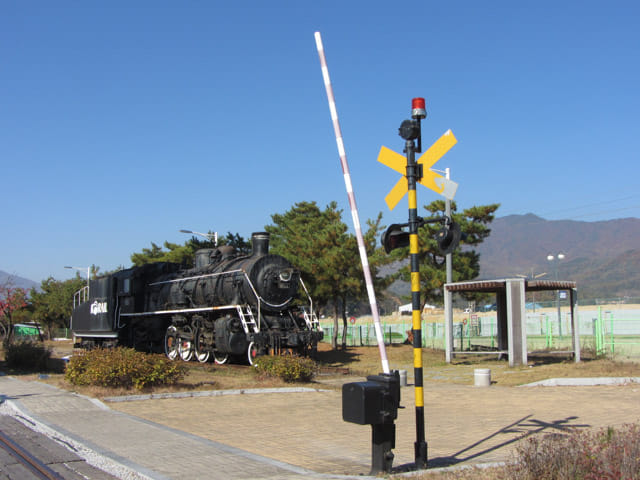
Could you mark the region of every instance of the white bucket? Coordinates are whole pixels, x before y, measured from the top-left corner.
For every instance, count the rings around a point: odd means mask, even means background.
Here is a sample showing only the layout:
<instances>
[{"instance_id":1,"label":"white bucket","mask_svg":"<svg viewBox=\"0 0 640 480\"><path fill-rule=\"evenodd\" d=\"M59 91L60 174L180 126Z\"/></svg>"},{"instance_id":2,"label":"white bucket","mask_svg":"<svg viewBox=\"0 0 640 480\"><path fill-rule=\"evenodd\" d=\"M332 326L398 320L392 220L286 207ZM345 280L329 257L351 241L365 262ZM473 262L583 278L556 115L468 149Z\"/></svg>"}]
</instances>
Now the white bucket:
<instances>
[{"instance_id":1,"label":"white bucket","mask_svg":"<svg viewBox=\"0 0 640 480\"><path fill-rule=\"evenodd\" d=\"M406 387L407 385L407 370L399 370L400 384L401 387Z\"/></svg>"},{"instance_id":2,"label":"white bucket","mask_svg":"<svg viewBox=\"0 0 640 480\"><path fill-rule=\"evenodd\" d=\"M474 369L474 385L477 387L489 387L491 384L491 369Z\"/></svg>"}]
</instances>

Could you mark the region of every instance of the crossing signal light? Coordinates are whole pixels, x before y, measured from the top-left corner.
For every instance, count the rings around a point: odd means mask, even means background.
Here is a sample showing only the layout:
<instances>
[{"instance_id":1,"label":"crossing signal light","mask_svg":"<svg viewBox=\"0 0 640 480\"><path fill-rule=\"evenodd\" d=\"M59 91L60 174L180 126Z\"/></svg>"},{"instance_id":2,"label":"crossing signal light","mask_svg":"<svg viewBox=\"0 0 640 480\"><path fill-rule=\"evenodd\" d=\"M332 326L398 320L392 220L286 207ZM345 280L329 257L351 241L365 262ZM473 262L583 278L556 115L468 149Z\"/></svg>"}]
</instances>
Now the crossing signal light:
<instances>
[{"instance_id":1,"label":"crossing signal light","mask_svg":"<svg viewBox=\"0 0 640 480\"><path fill-rule=\"evenodd\" d=\"M427 114L425 104L425 99L420 97L412 98L412 118L417 119L422 119L426 118Z\"/></svg>"},{"instance_id":2,"label":"crossing signal light","mask_svg":"<svg viewBox=\"0 0 640 480\"><path fill-rule=\"evenodd\" d=\"M402 230L403 225L397 224L391 224L387 229L382 236L382 244L387 254L393 250L397 248L401 248L409 246L409 233Z\"/></svg>"},{"instance_id":3,"label":"crossing signal light","mask_svg":"<svg viewBox=\"0 0 640 480\"><path fill-rule=\"evenodd\" d=\"M453 252L458 245L462 236L459 224L452 222L442 227L436 236L438 247L443 255L447 255Z\"/></svg>"}]
</instances>

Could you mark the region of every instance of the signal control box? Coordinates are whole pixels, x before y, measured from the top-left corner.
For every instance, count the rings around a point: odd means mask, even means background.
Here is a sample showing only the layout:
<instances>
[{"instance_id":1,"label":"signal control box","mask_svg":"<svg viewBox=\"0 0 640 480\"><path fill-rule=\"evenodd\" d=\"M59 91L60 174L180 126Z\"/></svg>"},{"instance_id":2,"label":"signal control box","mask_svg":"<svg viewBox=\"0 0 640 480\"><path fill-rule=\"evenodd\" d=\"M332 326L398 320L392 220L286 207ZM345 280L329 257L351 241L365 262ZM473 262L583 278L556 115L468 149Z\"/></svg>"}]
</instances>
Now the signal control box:
<instances>
[{"instance_id":1,"label":"signal control box","mask_svg":"<svg viewBox=\"0 0 640 480\"><path fill-rule=\"evenodd\" d=\"M364 425L371 425L372 431L372 462L371 475L391 471L394 457L392 450L395 446L395 426L400 400L400 382L399 371L396 370L390 373L382 373L378 375L367 376L367 381L344 384L342 391L342 412L344 421Z\"/></svg>"},{"instance_id":2,"label":"signal control box","mask_svg":"<svg viewBox=\"0 0 640 480\"><path fill-rule=\"evenodd\" d=\"M391 373L367 376L367 381L344 384L342 391L342 406L343 420L352 423L363 425L371 425L391 423L396 419L400 401L400 382L398 370Z\"/></svg>"}]
</instances>

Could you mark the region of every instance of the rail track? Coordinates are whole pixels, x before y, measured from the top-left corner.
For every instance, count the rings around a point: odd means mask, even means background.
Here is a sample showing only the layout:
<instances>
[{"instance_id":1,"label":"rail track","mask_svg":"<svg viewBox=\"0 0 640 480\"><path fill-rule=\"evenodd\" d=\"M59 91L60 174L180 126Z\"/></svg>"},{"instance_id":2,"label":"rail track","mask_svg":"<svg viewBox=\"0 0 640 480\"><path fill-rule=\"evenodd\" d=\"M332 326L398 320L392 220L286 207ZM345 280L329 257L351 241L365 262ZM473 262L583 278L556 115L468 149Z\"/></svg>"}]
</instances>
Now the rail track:
<instances>
[{"instance_id":1,"label":"rail track","mask_svg":"<svg viewBox=\"0 0 640 480\"><path fill-rule=\"evenodd\" d=\"M64 478L50 468L32 455L26 450L9 437L2 432L0 432L0 447L7 452L13 457L30 472L32 473L35 479L48 480L64 480Z\"/></svg>"},{"instance_id":2,"label":"rail track","mask_svg":"<svg viewBox=\"0 0 640 480\"><path fill-rule=\"evenodd\" d=\"M53 438L30 428L21 421L8 415L0 414L0 480L116 480L116 476L89 463L83 458L79 456L75 448L68 444L62 438Z\"/></svg>"}]
</instances>

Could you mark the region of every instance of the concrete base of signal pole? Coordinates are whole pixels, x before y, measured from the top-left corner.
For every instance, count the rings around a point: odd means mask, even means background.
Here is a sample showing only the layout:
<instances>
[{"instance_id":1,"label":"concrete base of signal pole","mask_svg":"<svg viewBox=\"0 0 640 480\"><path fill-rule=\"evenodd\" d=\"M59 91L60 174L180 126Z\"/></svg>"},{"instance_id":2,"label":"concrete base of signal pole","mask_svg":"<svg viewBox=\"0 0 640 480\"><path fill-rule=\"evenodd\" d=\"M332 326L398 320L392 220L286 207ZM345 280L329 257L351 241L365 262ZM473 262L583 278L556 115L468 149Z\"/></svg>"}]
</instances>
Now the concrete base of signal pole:
<instances>
[{"instance_id":1,"label":"concrete base of signal pole","mask_svg":"<svg viewBox=\"0 0 640 480\"><path fill-rule=\"evenodd\" d=\"M426 441L414 442L415 456L415 463L416 469L426 469L428 462L428 446Z\"/></svg>"}]
</instances>

